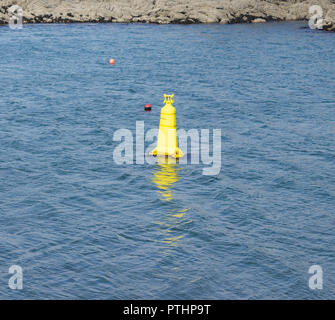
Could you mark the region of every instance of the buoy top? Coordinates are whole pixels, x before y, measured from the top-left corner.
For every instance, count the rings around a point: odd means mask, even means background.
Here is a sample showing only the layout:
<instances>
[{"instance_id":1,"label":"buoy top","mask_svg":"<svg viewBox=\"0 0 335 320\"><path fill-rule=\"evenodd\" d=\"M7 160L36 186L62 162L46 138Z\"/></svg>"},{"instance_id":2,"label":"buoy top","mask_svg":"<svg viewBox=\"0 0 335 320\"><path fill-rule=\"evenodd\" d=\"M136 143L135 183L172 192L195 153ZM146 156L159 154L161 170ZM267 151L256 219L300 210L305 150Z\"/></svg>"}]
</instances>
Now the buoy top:
<instances>
[{"instance_id":1,"label":"buoy top","mask_svg":"<svg viewBox=\"0 0 335 320\"><path fill-rule=\"evenodd\" d=\"M171 104L175 101L173 100L174 94L170 95L164 94L164 103L167 104Z\"/></svg>"},{"instance_id":2,"label":"buoy top","mask_svg":"<svg viewBox=\"0 0 335 320\"><path fill-rule=\"evenodd\" d=\"M161 114L170 115L174 115L175 118L176 111L173 105L171 104L175 101L173 100L174 94L168 95L164 94L164 101L165 105L164 106L161 110Z\"/></svg>"}]
</instances>

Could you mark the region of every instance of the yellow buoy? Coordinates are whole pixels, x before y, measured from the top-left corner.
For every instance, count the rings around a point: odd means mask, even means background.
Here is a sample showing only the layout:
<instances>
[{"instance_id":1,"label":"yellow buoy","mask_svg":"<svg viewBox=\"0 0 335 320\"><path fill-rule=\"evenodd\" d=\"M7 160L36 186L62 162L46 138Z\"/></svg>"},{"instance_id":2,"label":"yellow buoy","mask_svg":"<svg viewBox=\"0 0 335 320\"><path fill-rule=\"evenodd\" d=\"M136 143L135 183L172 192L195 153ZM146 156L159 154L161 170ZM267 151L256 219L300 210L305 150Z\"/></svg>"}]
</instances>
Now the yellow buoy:
<instances>
[{"instance_id":1,"label":"yellow buoy","mask_svg":"<svg viewBox=\"0 0 335 320\"><path fill-rule=\"evenodd\" d=\"M170 156L176 158L184 157L184 153L178 148L177 134L176 121L176 111L172 104L174 102L173 98L175 94L169 95L164 94L165 101L164 99L165 106L161 110L160 122L159 129L157 146L150 154L154 156Z\"/></svg>"}]
</instances>

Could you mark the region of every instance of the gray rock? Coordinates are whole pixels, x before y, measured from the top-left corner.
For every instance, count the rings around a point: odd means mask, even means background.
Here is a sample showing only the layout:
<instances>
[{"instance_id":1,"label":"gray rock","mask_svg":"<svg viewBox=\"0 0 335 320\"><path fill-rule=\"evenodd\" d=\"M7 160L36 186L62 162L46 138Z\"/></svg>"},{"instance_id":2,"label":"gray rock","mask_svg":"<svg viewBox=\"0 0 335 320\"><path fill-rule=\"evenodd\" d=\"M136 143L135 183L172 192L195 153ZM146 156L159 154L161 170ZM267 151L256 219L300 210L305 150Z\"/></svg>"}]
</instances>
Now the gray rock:
<instances>
[{"instance_id":1,"label":"gray rock","mask_svg":"<svg viewBox=\"0 0 335 320\"><path fill-rule=\"evenodd\" d=\"M170 23L258 23L268 21L305 20L310 19L309 6L316 4L315 0L290 0L286 1L268 0L1 0L0 9L0 24L8 23L10 16L8 9L12 4L17 4L23 9L24 23L39 23L76 22L119 22L123 23L130 22L155 23L163 24ZM318 0L317 3L322 7L324 14L324 30L335 31L335 0Z\"/></svg>"},{"instance_id":2,"label":"gray rock","mask_svg":"<svg viewBox=\"0 0 335 320\"><path fill-rule=\"evenodd\" d=\"M253 20L252 19L252 23L265 23L266 21L266 20L261 18L257 18Z\"/></svg>"},{"instance_id":3,"label":"gray rock","mask_svg":"<svg viewBox=\"0 0 335 320\"><path fill-rule=\"evenodd\" d=\"M330 7L327 12L324 20L323 29L329 31L335 31L335 5L334 5Z\"/></svg>"}]
</instances>

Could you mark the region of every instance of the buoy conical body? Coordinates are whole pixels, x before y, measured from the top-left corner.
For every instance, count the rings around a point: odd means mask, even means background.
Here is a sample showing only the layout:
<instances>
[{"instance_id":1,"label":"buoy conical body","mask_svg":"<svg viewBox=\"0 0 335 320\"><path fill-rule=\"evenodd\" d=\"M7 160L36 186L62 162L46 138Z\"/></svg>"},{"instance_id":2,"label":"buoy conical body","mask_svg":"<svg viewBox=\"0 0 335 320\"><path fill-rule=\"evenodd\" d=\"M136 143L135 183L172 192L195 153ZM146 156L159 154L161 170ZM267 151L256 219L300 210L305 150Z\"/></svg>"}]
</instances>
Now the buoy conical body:
<instances>
[{"instance_id":1,"label":"buoy conical body","mask_svg":"<svg viewBox=\"0 0 335 320\"><path fill-rule=\"evenodd\" d=\"M172 104L174 95L169 96L164 94L165 100L165 106L161 110L159 130L157 146L150 154L156 156L171 156L177 158L183 157L183 153L178 147L177 135L176 120L176 111Z\"/></svg>"}]
</instances>

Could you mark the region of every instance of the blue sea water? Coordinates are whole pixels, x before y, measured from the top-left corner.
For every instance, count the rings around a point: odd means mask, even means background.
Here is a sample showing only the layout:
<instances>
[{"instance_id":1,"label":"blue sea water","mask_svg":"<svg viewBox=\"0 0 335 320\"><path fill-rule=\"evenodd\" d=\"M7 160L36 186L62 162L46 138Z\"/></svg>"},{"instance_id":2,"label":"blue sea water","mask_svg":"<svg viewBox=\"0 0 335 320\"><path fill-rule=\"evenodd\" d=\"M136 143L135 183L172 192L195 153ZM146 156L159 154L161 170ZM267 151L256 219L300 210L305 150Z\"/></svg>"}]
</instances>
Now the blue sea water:
<instances>
[{"instance_id":1,"label":"blue sea water","mask_svg":"<svg viewBox=\"0 0 335 320\"><path fill-rule=\"evenodd\" d=\"M335 34L307 29L305 22L246 25L164 25L118 24L25 25L21 31L0 27L0 295L4 299L335 299L335 141L334 130L335 112ZM178 129L222 129L222 168L217 176L202 175L204 165L180 164L173 165L151 164L117 165L113 159L113 152L118 143L112 140L114 132L122 127L135 132L136 121L144 121L146 130L158 127L160 110L164 93L175 93ZM308 285L310 265L319 264L323 270L323 290L311 290ZM23 290L10 290L8 269L12 264L23 267ZM154 107L151 113L145 113L143 107L148 102ZM114 67L107 64L110 57L117 59Z\"/></svg>"}]
</instances>

